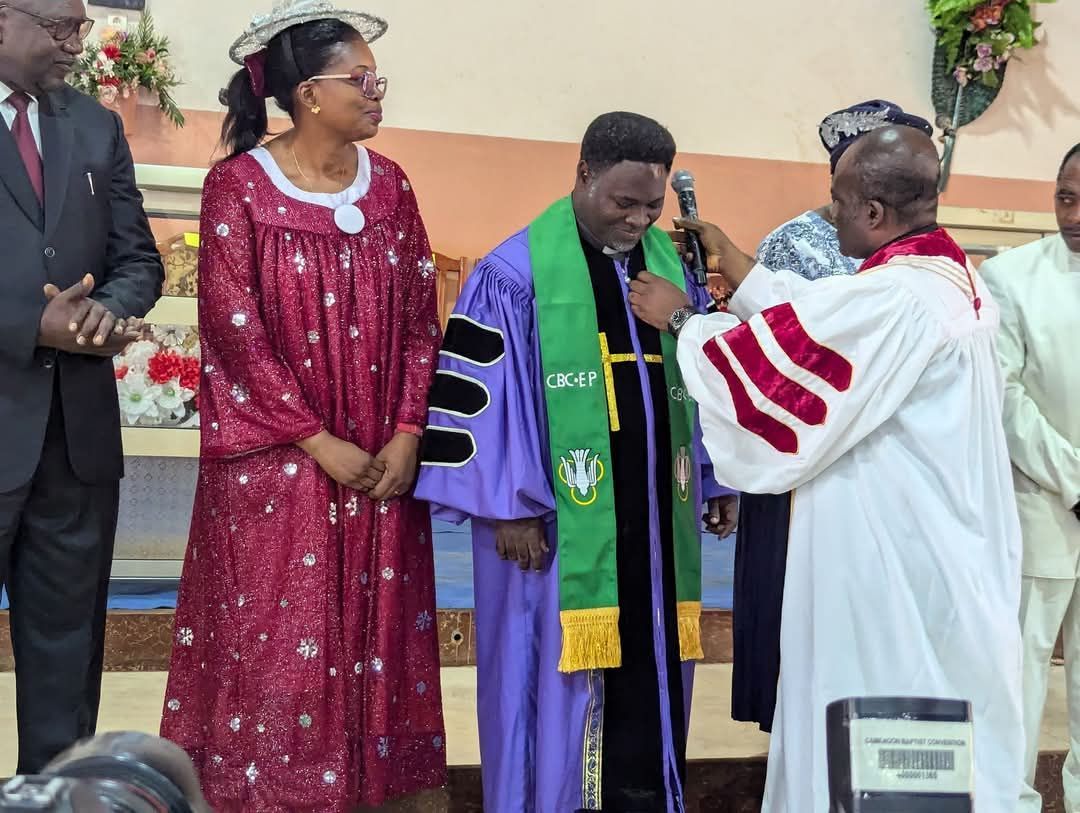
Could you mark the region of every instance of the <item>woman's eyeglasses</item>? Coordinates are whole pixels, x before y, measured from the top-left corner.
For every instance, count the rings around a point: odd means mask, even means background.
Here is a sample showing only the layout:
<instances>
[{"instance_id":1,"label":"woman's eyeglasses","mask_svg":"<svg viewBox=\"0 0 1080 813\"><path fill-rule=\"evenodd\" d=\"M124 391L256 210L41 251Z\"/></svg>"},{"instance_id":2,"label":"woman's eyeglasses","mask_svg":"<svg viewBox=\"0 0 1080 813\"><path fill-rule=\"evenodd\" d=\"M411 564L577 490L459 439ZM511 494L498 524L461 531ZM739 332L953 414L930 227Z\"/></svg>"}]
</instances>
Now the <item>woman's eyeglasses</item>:
<instances>
[{"instance_id":1,"label":"woman's eyeglasses","mask_svg":"<svg viewBox=\"0 0 1080 813\"><path fill-rule=\"evenodd\" d=\"M80 40L85 40L94 26L94 20L87 18L64 17L60 18L50 18L39 15L17 6L4 3L0 3L0 9L10 9L21 13L32 18L58 42L65 42L77 33Z\"/></svg>"},{"instance_id":2,"label":"woman's eyeglasses","mask_svg":"<svg viewBox=\"0 0 1080 813\"><path fill-rule=\"evenodd\" d=\"M379 77L371 71L356 71L348 74L339 74L319 75L310 77L309 81L333 80L346 81L360 89L361 93L368 99L377 100L384 98L387 90L388 82L387 77Z\"/></svg>"}]
</instances>

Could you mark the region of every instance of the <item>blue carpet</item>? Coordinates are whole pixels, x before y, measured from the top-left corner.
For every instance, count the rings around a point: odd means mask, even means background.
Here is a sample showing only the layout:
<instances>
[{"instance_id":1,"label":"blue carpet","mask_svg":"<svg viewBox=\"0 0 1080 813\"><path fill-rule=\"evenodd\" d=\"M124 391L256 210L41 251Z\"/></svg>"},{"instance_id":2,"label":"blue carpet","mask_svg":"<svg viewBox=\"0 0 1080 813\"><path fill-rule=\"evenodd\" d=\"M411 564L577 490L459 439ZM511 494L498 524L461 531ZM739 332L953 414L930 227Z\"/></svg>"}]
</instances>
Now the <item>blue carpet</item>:
<instances>
[{"instance_id":1,"label":"blue carpet","mask_svg":"<svg viewBox=\"0 0 1080 813\"><path fill-rule=\"evenodd\" d=\"M434 529L437 606L443 609L467 609L474 607L471 552L471 536L467 522L460 527L436 521ZM731 609L732 597L734 554L734 537L720 541L706 535L703 539L703 605L708 608ZM109 609L122 610L173 609L176 602L175 582L115 581L110 586ZM7 609L7 596L0 594L0 609Z\"/></svg>"}]
</instances>

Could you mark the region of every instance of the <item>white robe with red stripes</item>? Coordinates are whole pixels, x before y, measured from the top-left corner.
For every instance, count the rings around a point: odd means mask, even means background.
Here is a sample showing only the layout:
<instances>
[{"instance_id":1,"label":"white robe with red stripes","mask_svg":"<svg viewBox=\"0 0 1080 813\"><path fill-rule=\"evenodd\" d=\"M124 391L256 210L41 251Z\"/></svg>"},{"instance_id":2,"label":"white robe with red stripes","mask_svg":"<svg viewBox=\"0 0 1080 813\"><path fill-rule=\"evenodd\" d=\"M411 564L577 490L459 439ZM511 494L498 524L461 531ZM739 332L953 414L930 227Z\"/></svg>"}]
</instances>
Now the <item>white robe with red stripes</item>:
<instances>
[{"instance_id":1,"label":"white robe with red stripes","mask_svg":"<svg viewBox=\"0 0 1080 813\"><path fill-rule=\"evenodd\" d=\"M1003 384L994 347L999 312L980 282L981 312L974 308L969 270L944 257L903 256L859 275L808 282L789 272L755 268L730 303L731 313L691 318L680 335L678 357L690 393L699 403L704 437L718 480L748 493L782 493L795 488L782 619L780 681L764 808L765 813L826 813L829 804L825 716L827 703L843 698L873 696L937 697L970 700L974 714L977 813L1014 813L1023 775L1018 611L1021 545L1002 419Z\"/></svg>"}]
</instances>

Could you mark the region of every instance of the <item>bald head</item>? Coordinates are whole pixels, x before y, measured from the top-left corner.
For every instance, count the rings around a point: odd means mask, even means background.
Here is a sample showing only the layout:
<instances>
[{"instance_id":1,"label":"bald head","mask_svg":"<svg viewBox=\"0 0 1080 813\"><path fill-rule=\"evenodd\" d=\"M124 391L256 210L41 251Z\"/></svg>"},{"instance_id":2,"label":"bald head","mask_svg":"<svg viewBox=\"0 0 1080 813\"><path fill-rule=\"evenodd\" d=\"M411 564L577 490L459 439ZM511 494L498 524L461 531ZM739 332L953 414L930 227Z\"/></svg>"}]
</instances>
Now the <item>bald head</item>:
<instances>
[{"instance_id":1,"label":"bald head","mask_svg":"<svg viewBox=\"0 0 1080 813\"><path fill-rule=\"evenodd\" d=\"M833 180L833 212L841 238L842 247L849 256L864 258L884 244L912 230L935 224L938 201L939 159L931 137L918 130L901 125L877 129L860 138L840 159Z\"/></svg>"}]
</instances>

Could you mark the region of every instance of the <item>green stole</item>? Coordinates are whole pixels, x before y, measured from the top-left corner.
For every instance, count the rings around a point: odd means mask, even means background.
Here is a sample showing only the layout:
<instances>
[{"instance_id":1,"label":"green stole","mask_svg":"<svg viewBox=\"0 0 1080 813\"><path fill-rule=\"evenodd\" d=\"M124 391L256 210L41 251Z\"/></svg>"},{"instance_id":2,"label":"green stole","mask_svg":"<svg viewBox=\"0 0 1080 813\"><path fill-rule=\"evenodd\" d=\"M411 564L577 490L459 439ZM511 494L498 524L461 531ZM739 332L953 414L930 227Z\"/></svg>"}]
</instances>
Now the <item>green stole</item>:
<instances>
[{"instance_id":1,"label":"green stole","mask_svg":"<svg viewBox=\"0 0 1080 813\"><path fill-rule=\"evenodd\" d=\"M528 235L536 303L558 529L558 566L562 636L560 672L620 667L621 661L617 572L615 500L610 454L609 394L606 387L593 287L570 198L559 200L528 227ZM660 335L667 388L672 458L670 462L680 654L683 660L701 659L701 556L692 441L696 407L686 394L676 356L676 341L665 331ZM685 277L679 257L668 235L653 226L642 239L647 270L685 289Z\"/></svg>"}]
</instances>

